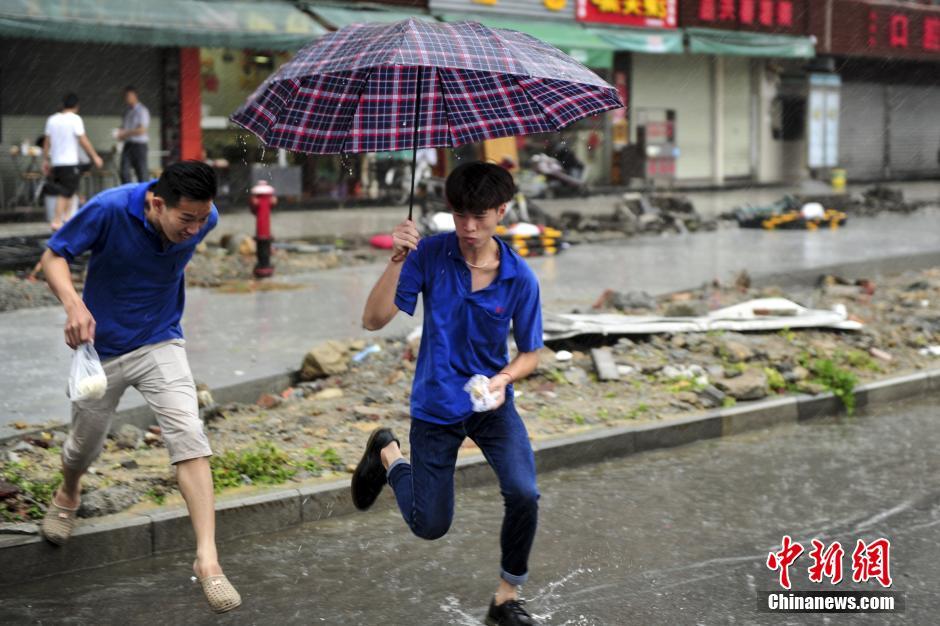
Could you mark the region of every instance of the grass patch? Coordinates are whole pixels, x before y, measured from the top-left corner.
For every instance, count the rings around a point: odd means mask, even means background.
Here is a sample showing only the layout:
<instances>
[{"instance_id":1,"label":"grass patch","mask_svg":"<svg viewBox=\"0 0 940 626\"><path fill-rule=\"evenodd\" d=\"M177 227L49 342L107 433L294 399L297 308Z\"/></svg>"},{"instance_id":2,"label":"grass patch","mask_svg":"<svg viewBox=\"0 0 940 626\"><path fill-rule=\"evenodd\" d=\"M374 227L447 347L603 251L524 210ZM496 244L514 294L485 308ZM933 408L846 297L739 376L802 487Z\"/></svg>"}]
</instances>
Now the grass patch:
<instances>
[{"instance_id":1,"label":"grass patch","mask_svg":"<svg viewBox=\"0 0 940 626\"><path fill-rule=\"evenodd\" d=\"M146 491L145 497L154 503L158 505L163 505L166 500L166 492L161 489L157 490L159 489L152 487Z\"/></svg>"},{"instance_id":2,"label":"grass patch","mask_svg":"<svg viewBox=\"0 0 940 626\"><path fill-rule=\"evenodd\" d=\"M568 384L568 382L564 375L560 370L556 369L552 369L545 372L545 377L555 384L560 385L564 385Z\"/></svg>"},{"instance_id":3,"label":"grass patch","mask_svg":"<svg viewBox=\"0 0 940 626\"><path fill-rule=\"evenodd\" d=\"M838 397L845 408L848 415L853 415L855 408L855 400L854 389L858 381L857 377L851 372L840 367L830 359L816 359L811 363L809 368L814 376L814 380Z\"/></svg>"},{"instance_id":4,"label":"grass patch","mask_svg":"<svg viewBox=\"0 0 940 626\"><path fill-rule=\"evenodd\" d=\"M782 393L788 390L788 386L787 382L781 373L776 369L769 367L764 367L763 370L767 379L769 388L778 393Z\"/></svg>"},{"instance_id":5,"label":"grass patch","mask_svg":"<svg viewBox=\"0 0 940 626\"><path fill-rule=\"evenodd\" d=\"M338 453L332 448L327 448L322 450L318 450L314 448L308 448L305 450L306 458L300 462L299 466L312 474L317 475L321 474L325 471L335 471L343 469L344 465Z\"/></svg>"},{"instance_id":6,"label":"grass patch","mask_svg":"<svg viewBox=\"0 0 940 626\"><path fill-rule=\"evenodd\" d=\"M786 327L777 332L779 336L789 343L795 343L797 335L790 328Z\"/></svg>"},{"instance_id":7,"label":"grass patch","mask_svg":"<svg viewBox=\"0 0 940 626\"><path fill-rule=\"evenodd\" d=\"M837 352L834 357L841 365L851 367L856 369L882 373L882 369L878 362L866 352L856 349L845 352Z\"/></svg>"},{"instance_id":8,"label":"grass patch","mask_svg":"<svg viewBox=\"0 0 940 626\"><path fill-rule=\"evenodd\" d=\"M628 411L625 416L628 419L637 419L641 415L647 413L650 409L649 404L642 402L637 405Z\"/></svg>"},{"instance_id":9,"label":"grass patch","mask_svg":"<svg viewBox=\"0 0 940 626\"><path fill-rule=\"evenodd\" d=\"M287 481L296 474L297 468L286 453L270 443L262 443L253 448L237 451L229 451L213 456L210 461L215 489L217 492L227 488L240 486L248 482L262 484L279 484Z\"/></svg>"},{"instance_id":10,"label":"grass patch","mask_svg":"<svg viewBox=\"0 0 940 626\"><path fill-rule=\"evenodd\" d=\"M21 490L22 494L35 502L29 504L21 502L18 498L8 500L7 506L0 510L5 521L15 522L42 518L44 511L62 480L61 472L55 472L51 478L43 480L26 478L25 474L28 469L28 464L22 462L6 462L0 465L0 480L13 484ZM17 504L25 505L15 509L11 507Z\"/></svg>"}]
</instances>

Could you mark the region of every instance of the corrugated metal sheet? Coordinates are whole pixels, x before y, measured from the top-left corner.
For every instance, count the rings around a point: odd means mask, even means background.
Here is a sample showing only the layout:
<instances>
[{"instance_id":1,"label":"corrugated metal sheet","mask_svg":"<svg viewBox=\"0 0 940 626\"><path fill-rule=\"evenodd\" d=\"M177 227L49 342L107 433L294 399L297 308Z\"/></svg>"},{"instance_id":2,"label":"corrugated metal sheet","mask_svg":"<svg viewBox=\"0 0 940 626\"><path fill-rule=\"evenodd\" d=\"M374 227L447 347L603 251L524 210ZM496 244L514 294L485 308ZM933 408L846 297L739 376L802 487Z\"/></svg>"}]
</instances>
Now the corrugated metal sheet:
<instances>
[{"instance_id":1,"label":"corrugated metal sheet","mask_svg":"<svg viewBox=\"0 0 940 626\"><path fill-rule=\"evenodd\" d=\"M919 176L931 174L940 174L940 164L938 164L938 151L940 151L940 88L929 86L893 85L888 88L889 97L890 131L890 144L889 149L890 171L893 176Z\"/></svg>"},{"instance_id":2,"label":"corrugated metal sheet","mask_svg":"<svg viewBox=\"0 0 940 626\"><path fill-rule=\"evenodd\" d=\"M482 2L475 0L429 0L428 5L431 13L449 13L458 12L483 14L487 13L534 17L545 19L554 18L570 21L575 21L575 0L551 0L547 1L539 0L495 0L491 2ZM558 10L549 9L550 5Z\"/></svg>"},{"instance_id":3,"label":"corrugated metal sheet","mask_svg":"<svg viewBox=\"0 0 940 626\"><path fill-rule=\"evenodd\" d=\"M848 180L881 178L884 174L885 137L885 86L876 83L860 82L846 82L842 84L841 95L839 149L840 165L847 170Z\"/></svg>"}]
</instances>

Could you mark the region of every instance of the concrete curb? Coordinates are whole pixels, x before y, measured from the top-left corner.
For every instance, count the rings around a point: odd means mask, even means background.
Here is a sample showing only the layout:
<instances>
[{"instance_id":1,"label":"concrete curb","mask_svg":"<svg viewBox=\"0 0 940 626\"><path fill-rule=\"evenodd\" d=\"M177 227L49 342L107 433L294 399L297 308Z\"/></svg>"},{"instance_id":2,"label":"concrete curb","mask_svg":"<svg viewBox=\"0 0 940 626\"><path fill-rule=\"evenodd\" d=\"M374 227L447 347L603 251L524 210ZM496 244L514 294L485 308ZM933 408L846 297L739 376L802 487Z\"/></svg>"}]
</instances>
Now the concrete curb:
<instances>
[{"instance_id":1,"label":"concrete curb","mask_svg":"<svg viewBox=\"0 0 940 626\"><path fill-rule=\"evenodd\" d=\"M592 463L645 451L683 445L700 440L728 436L839 413L843 408L832 394L769 399L749 405L709 411L657 423L598 429L567 437L533 443L538 471L543 472ZM185 509L170 509L143 515L115 515L81 522L69 544L56 548L38 536L0 535L0 587L57 574L147 557L157 553L193 549L193 534ZM349 496L347 479L318 485L276 489L258 494L221 500L216 504L219 542L254 534L275 532L307 522L311 522L356 512ZM940 368L875 382L855 389L858 408L872 407L940 391ZM462 489L494 482L494 475L480 454L458 459L455 484ZM395 501L387 488L377 504L378 508L390 508Z\"/></svg>"}]
</instances>

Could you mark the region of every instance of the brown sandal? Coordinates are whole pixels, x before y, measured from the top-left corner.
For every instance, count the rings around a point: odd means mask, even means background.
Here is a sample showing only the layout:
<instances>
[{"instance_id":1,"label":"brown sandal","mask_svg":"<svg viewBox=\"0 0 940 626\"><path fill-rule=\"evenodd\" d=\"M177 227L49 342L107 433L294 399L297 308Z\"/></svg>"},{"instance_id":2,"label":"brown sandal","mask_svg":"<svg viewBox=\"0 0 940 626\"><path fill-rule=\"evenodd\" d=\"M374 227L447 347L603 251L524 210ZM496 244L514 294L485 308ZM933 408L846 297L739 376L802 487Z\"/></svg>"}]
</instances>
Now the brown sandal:
<instances>
[{"instance_id":1,"label":"brown sandal","mask_svg":"<svg viewBox=\"0 0 940 626\"><path fill-rule=\"evenodd\" d=\"M242 601L239 593L229 581L225 575L212 575L199 580L208 602L212 610L217 613L223 613L234 609L240 606Z\"/></svg>"},{"instance_id":2,"label":"brown sandal","mask_svg":"<svg viewBox=\"0 0 940 626\"><path fill-rule=\"evenodd\" d=\"M43 520L40 526L41 533L47 540L57 545L63 545L69 540L76 524L76 515L78 507L72 509L60 506L55 503L55 495L53 495Z\"/></svg>"}]
</instances>

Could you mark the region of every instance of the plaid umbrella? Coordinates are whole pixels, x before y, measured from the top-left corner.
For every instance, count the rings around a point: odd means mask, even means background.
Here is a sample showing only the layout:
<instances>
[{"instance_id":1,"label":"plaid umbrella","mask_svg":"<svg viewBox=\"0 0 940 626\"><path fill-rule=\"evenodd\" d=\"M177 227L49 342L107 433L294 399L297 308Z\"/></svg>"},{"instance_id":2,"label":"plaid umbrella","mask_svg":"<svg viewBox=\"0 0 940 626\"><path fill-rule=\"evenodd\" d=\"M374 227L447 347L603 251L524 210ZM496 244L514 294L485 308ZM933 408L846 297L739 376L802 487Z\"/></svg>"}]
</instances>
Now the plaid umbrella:
<instances>
[{"instance_id":1,"label":"plaid umbrella","mask_svg":"<svg viewBox=\"0 0 940 626\"><path fill-rule=\"evenodd\" d=\"M488 28L475 22L443 23L411 19L392 24L354 24L315 40L268 78L230 119L258 136L266 146L313 154L375 152L432 147L451 147L493 138L557 131L584 117L623 106L615 89L587 68L555 48L528 35L514 31ZM412 191L415 167L412 163Z\"/></svg>"}]
</instances>

